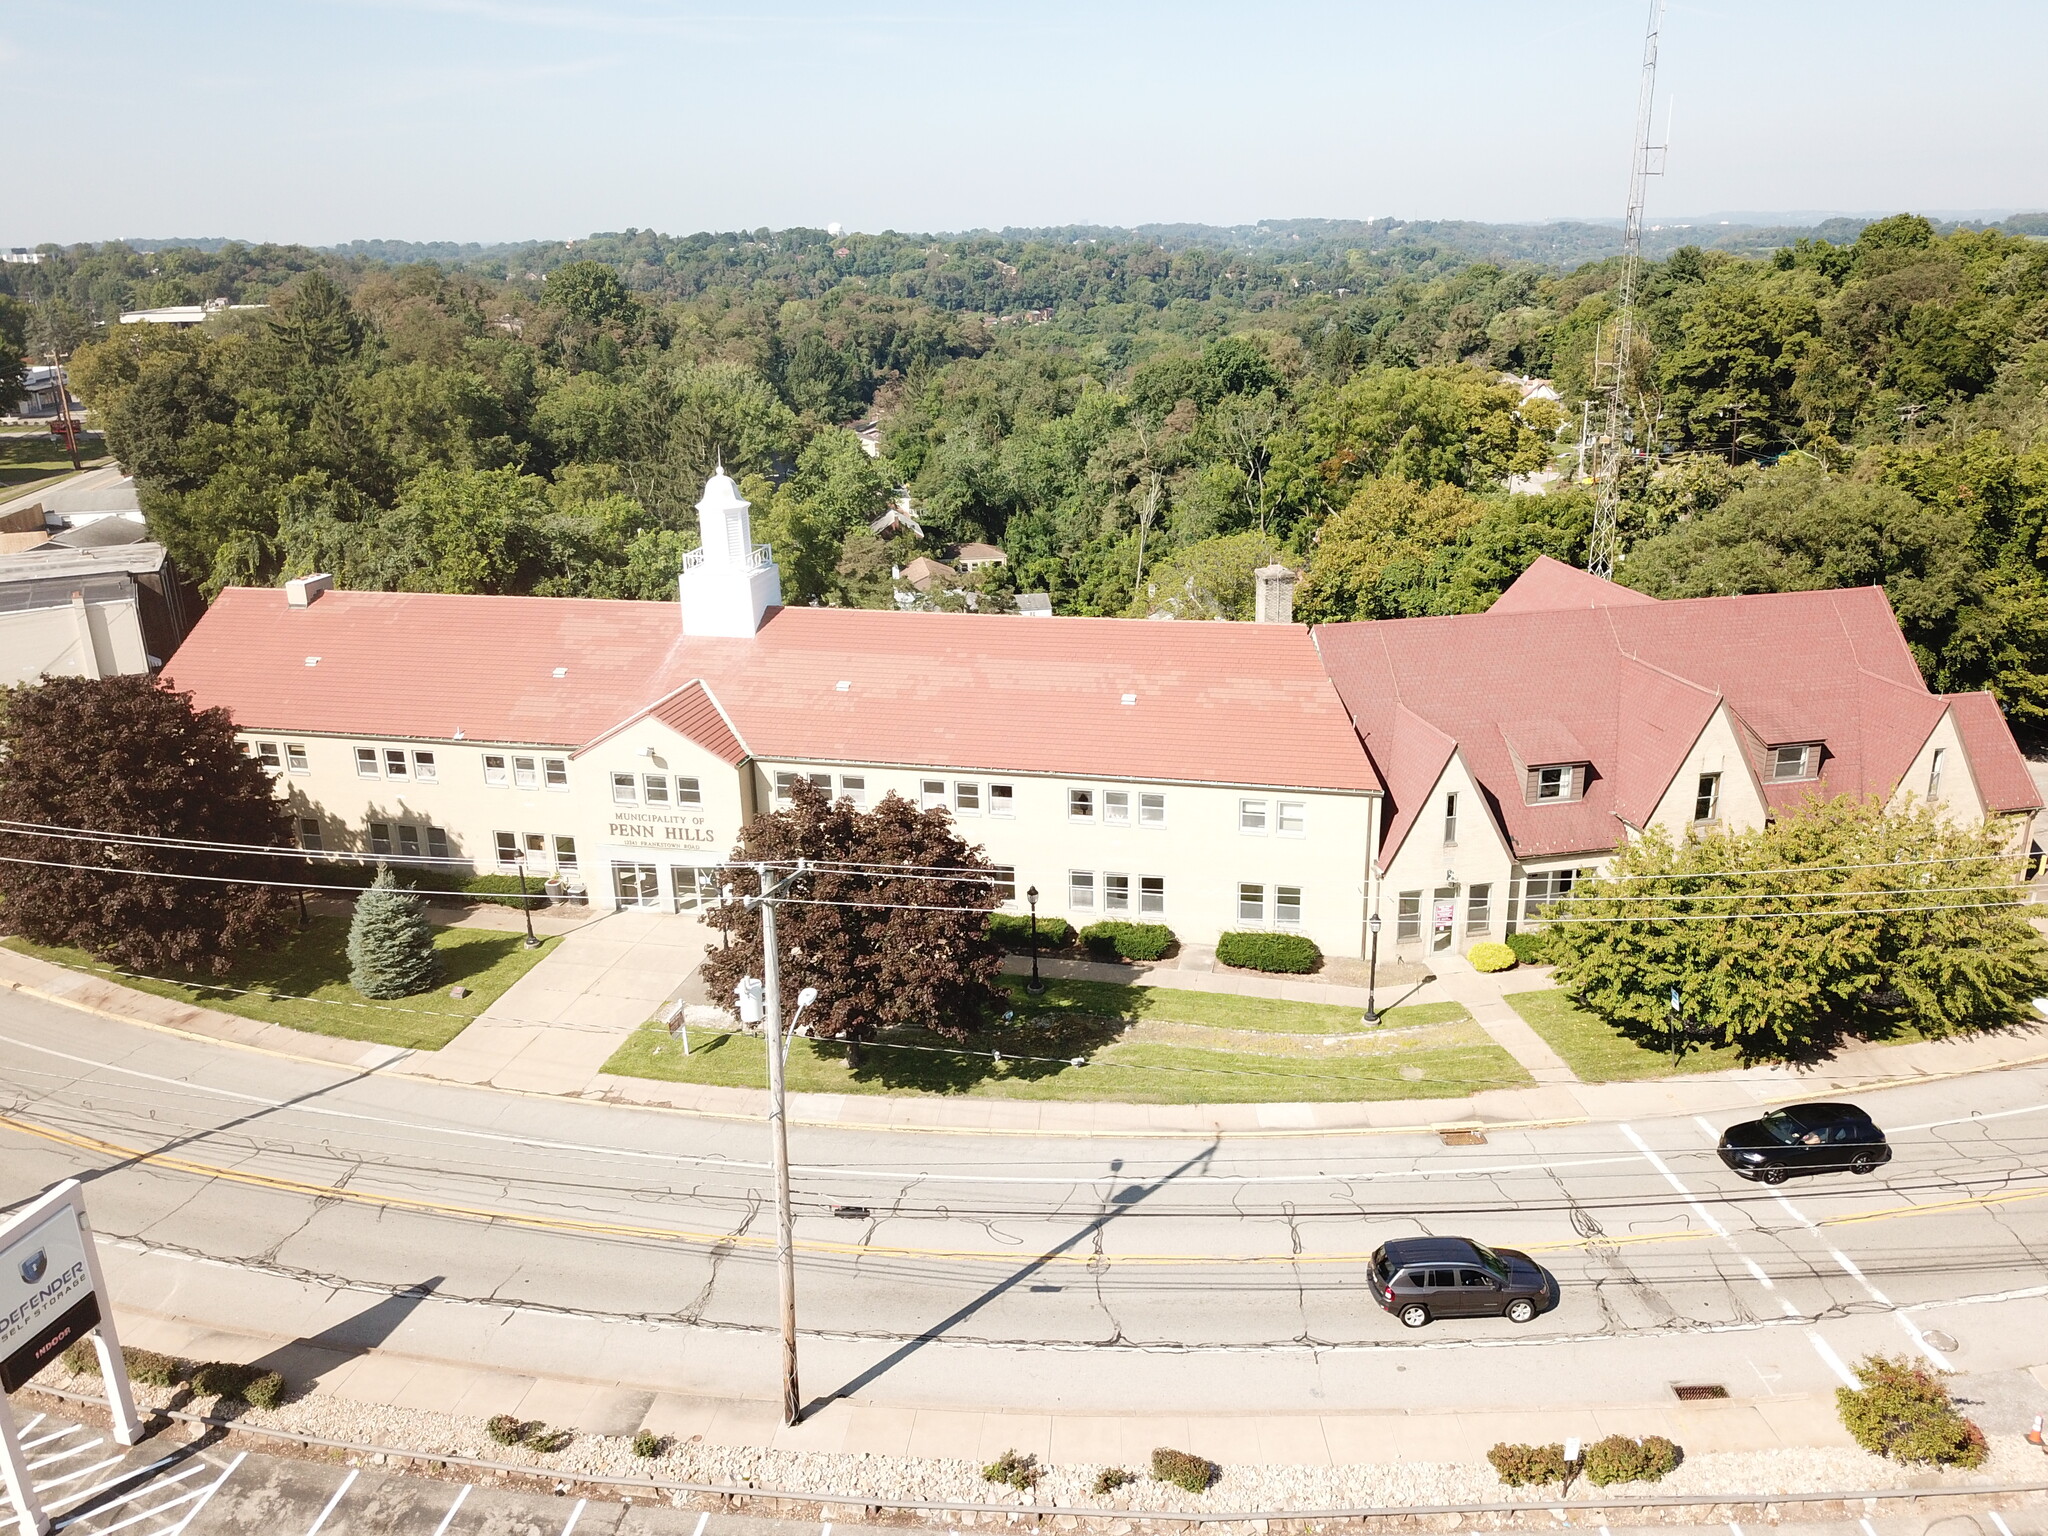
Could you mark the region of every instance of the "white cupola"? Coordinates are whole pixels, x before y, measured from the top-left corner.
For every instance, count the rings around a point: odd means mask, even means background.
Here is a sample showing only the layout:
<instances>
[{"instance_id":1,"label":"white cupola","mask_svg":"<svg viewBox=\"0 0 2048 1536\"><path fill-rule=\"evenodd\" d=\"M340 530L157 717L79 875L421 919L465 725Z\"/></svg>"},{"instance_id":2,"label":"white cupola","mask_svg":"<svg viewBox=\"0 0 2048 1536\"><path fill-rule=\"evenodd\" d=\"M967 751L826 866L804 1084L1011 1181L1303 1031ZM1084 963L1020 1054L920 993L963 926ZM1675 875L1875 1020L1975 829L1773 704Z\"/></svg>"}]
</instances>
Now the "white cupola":
<instances>
[{"instance_id":1,"label":"white cupola","mask_svg":"<svg viewBox=\"0 0 2048 1536\"><path fill-rule=\"evenodd\" d=\"M686 635L746 638L756 634L767 607L781 605L779 574L769 546L752 543L749 505L720 464L708 481L697 507L701 547L686 554L678 584L684 631Z\"/></svg>"}]
</instances>

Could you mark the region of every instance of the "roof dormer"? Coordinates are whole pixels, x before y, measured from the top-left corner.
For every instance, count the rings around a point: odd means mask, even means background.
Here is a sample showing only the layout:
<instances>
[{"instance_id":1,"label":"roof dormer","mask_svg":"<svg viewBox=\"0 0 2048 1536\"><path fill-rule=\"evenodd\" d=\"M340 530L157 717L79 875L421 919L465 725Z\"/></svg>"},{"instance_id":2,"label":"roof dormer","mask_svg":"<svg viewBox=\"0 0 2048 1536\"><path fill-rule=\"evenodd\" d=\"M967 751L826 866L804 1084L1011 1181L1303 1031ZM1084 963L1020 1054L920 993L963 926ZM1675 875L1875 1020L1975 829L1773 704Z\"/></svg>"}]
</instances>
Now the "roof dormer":
<instances>
[{"instance_id":1,"label":"roof dormer","mask_svg":"<svg viewBox=\"0 0 2048 1536\"><path fill-rule=\"evenodd\" d=\"M1524 803L1531 806L1569 803L1583 799L1591 772L1591 755L1565 724L1551 718L1510 723L1501 727L1501 735L1524 781Z\"/></svg>"}]
</instances>

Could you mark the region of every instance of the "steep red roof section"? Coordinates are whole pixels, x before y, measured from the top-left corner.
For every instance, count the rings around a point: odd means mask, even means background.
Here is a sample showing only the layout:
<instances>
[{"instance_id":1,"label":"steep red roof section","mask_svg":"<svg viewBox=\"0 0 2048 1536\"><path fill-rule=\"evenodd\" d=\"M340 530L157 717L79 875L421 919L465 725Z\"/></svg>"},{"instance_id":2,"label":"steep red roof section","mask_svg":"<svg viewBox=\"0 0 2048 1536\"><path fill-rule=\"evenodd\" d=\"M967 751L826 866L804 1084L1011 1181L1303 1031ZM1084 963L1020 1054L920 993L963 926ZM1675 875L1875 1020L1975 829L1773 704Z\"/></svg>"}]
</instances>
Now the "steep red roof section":
<instances>
[{"instance_id":1,"label":"steep red roof section","mask_svg":"<svg viewBox=\"0 0 2048 1536\"><path fill-rule=\"evenodd\" d=\"M1441 763L1400 749L1417 715L1459 751L1496 806L1517 855L1526 857L1612 848L1622 823L1639 826L1650 815L1714 710L1724 702L1746 732L1760 778L1766 746L1823 742L1820 781L1764 786L1771 803L1789 806L1813 792L1890 795L1947 705L1927 692L1881 589L1663 601L1494 609L1484 614L1324 626L1316 634L1326 664L1383 774L1395 809L1428 792ZM1591 767L1583 800L1527 806L1518 749L1551 751L1568 742L1581 744ZM1981 756L1992 765L2001 798L2018 806L2037 803L2003 721L1983 703L1967 705L1987 746L1968 744L1973 766ZM1577 588L1577 573L1552 561L1549 591ZM1408 822L1391 820L1382 857L1391 857Z\"/></svg>"},{"instance_id":2,"label":"steep red roof section","mask_svg":"<svg viewBox=\"0 0 2048 1536\"><path fill-rule=\"evenodd\" d=\"M694 680L581 745L572 756L587 752L643 719L656 719L735 767L751 755L717 700L699 678Z\"/></svg>"},{"instance_id":3,"label":"steep red roof section","mask_svg":"<svg viewBox=\"0 0 2048 1536\"><path fill-rule=\"evenodd\" d=\"M2000 812L2020 812L2041 809L2043 802L2024 757L2020 753L1995 697L1985 691L1944 696L1953 715L1981 795L1990 809Z\"/></svg>"},{"instance_id":4,"label":"steep red roof section","mask_svg":"<svg viewBox=\"0 0 2048 1536\"><path fill-rule=\"evenodd\" d=\"M1629 605L1656 604L1657 600L1546 556L1539 556L1494 602L1487 611L1494 614L1555 611Z\"/></svg>"},{"instance_id":5,"label":"steep red roof section","mask_svg":"<svg viewBox=\"0 0 2048 1536\"><path fill-rule=\"evenodd\" d=\"M231 588L220 596L174 657L167 679L253 728L381 737L428 737L578 747L697 680L724 710L734 736L755 756L1363 791L1380 788L1305 626L909 613L812 608L773 609L753 639L685 638L675 604L519 597L329 592L305 609L289 609L280 591Z\"/></svg>"}]
</instances>

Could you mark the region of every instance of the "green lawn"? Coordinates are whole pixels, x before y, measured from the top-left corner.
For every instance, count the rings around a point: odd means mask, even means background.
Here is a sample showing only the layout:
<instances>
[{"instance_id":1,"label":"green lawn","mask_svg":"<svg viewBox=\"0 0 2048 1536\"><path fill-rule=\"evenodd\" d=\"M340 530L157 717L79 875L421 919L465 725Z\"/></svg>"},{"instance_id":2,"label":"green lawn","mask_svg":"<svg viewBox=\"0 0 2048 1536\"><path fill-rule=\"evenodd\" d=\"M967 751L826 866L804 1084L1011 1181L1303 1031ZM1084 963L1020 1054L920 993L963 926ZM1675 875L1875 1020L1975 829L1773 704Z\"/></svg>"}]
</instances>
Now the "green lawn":
<instances>
[{"instance_id":1,"label":"green lawn","mask_svg":"<svg viewBox=\"0 0 2048 1536\"><path fill-rule=\"evenodd\" d=\"M41 431L0 434L0 489L8 500L35 488L42 482L72 474L72 466L61 441ZM80 441L80 461L89 468L105 463L103 439L82 437Z\"/></svg>"},{"instance_id":2,"label":"green lawn","mask_svg":"<svg viewBox=\"0 0 2048 1536\"><path fill-rule=\"evenodd\" d=\"M344 915L319 916L275 951L245 956L220 986L111 975L105 979L184 1002L319 1034L427 1050L446 1045L559 941L550 937L532 951L522 948L523 934L489 929L437 928L436 946L442 956L443 976L436 990L412 998L373 1003L361 998L349 985L345 950L349 921ZM16 937L0 941L17 950L55 963L104 974L110 969L80 950L38 946ZM457 983L470 989L470 996L457 1000L446 994ZM256 990L228 991L223 986Z\"/></svg>"},{"instance_id":3,"label":"green lawn","mask_svg":"<svg viewBox=\"0 0 2048 1536\"><path fill-rule=\"evenodd\" d=\"M1638 1045L1592 1014L1575 1006L1561 989L1509 994L1506 1000L1537 1033L1542 1036L1584 1082L1626 1081L1732 1069L1744 1064L1736 1048L1690 1046L1675 1066L1671 1052Z\"/></svg>"},{"instance_id":4,"label":"green lawn","mask_svg":"<svg viewBox=\"0 0 2048 1536\"><path fill-rule=\"evenodd\" d=\"M1019 1017L958 1043L924 1032L896 1032L862 1051L859 1065L848 1068L846 1047L799 1037L789 1054L789 1085L795 1092L934 1094L1012 1099L1162 1103L1332 1101L1460 1096L1489 1088L1527 1086L1530 1078L1454 1003L1390 1010L1379 1033L1361 1031L1356 1012L1346 1009L1105 983L1054 981L1043 998L1025 1002L1020 982L1013 990ZM648 1024L625 1041L603 1069L617 1075L728 1086L765 1087L765 1042L745 1034L691 1030L690 1055L658 1024ZM1244 1048L1238 1030L1275 1035L1274 1054ZM1173 1043L1120 1037L1165 1025L1177 1033ZM1234 1048L1209 1049L1188 1041L1211 1027ZM1320 1040L1349 1035L1325 1055Z\"/></svg>"}]
</instances>

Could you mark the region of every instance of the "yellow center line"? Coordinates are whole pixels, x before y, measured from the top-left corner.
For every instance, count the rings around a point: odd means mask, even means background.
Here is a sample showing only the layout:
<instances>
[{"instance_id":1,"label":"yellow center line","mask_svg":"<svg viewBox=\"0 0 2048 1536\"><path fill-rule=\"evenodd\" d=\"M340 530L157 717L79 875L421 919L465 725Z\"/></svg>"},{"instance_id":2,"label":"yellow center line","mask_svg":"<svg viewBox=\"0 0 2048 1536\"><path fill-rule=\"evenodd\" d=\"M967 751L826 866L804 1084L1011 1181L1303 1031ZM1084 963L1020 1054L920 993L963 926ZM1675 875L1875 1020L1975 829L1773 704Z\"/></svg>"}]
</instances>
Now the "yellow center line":
<instances>
[{"instance_id":1,"label":"yellow center line","mask_svg":"<svg viewBox=\"0 0 2048 1536\"><path fill-rule=\"evenodd\" d=\"M642 1239L691 1245L773 1249L776 1241L770 1236L651 1227L631 1223L529 1213L316 1183L216 1165L114 1143L0 1114L0 1127L122 1161L311 1198L513 1225L537 1230ZM1116 1254L967 1250L796 1239L797 1250L830 1256L964 1262L1150 1266L1364 1265L1370 1252L1217 1254ZM2048 1185L1923 1205L1905 1205L1819 1220L1816 1227L1858 1224L2048 1198ZM1678 1231L1524 1244L1524 1252L1543 1253L1695 1241L1713 1235L1703 1228Z\"/></svg>"}]
</instances>

